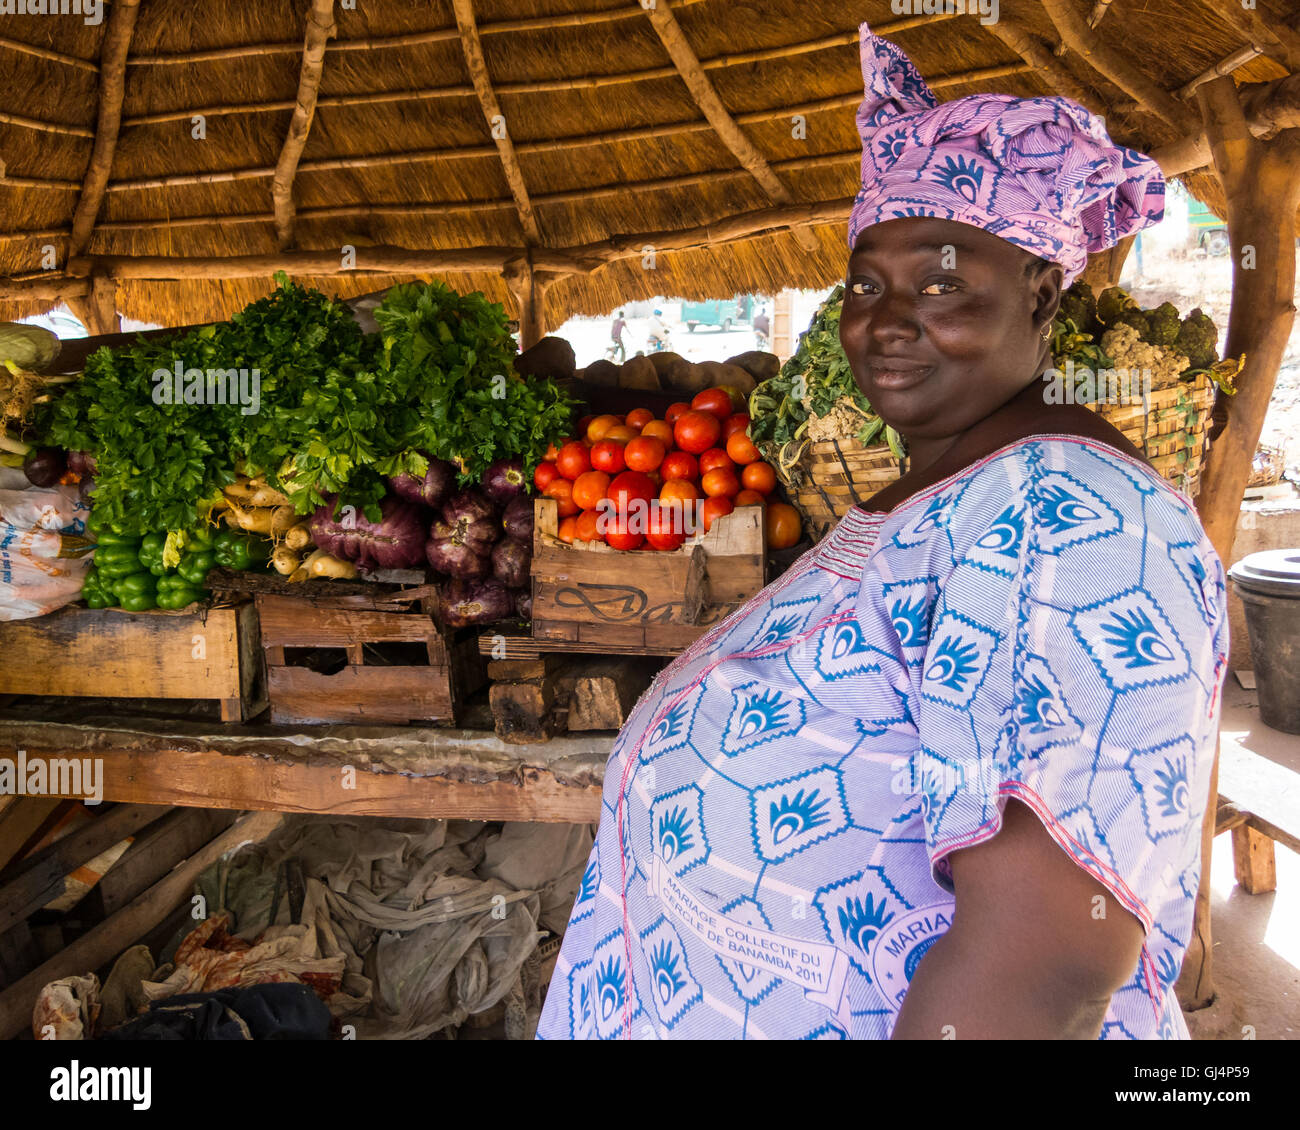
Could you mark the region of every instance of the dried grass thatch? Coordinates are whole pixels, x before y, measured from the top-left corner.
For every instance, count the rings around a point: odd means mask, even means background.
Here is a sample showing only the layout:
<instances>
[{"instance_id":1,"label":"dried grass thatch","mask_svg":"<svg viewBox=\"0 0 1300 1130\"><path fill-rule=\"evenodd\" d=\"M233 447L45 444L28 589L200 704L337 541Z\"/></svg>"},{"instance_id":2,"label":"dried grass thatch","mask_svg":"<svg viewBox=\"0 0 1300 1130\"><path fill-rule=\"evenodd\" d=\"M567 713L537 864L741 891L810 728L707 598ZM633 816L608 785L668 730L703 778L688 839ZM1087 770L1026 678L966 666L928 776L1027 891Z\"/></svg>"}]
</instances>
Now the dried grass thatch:
<instances>
[{"instance_id":1,"label":"dried grass thatch","mask_svg":"<svg viewBox=\"0 0 1300 1130\"><path fill-rule=\"evenodd\" d=\"M448 249L525 247L519 204L506 172L515 163L543 248L568 248L632 234L690 228L773 207L772 176L793 202L847 201L858 184L858 143L853 120L861 89L855 29L862 19L900 43L945 99L992 88L1021 96L1070 92L1105 110L1116 140L1150 151L1183 134L1073 52L1052 53L1062 38L1049 16L1063 5L1086 18L1089 0L1003 3L1000 24L985 28L976 15L895 16L890 0L830 4L811 0L666 0L713 90L769 172L748 170L706 117L645 11L624 0L473 0L472 9L491 86L507 125L510 153L497 147L468 69L452 0L427 5L333 4L336 35L327 42L317 101L294 181L290 248L335 252L350 244L363 265L367 248ZM91 256L215 257L278 253L271 183L300 91L305 26L312 1L238 6L214 0L141 0L127 48L124 96L110 175L84 254ZM47 245L66 271L72 223L103 119L98 94L116 8L105 3L103 24L88 27L78 15L10 15L0 27L0 276L49 281L41 259ZM846 255L843 218L805 228L761 231L740 240L659 255L649 271L637 255L555 279L545 294L544 324L659 293L698 297L826 284L842 272ZM1176 91L1248 43L1247 33L1209 0L1174 5L1116 1L1095 32L1164 92ZM178 325L226 315L269 290L265 274L250 278L122 279L116 292L119 311L136 318ZM1288 0L1258 0L1258 17L1278 31L1275 45L1234 72L1241 83L1284 77L1299 38L1283 19ZM414 275L299 275L311 285L345 296L371 292ZM447 274L450 283L516 307L499 268ZM0 319L40 312L58 300L46 291L15 297L0 298ZM1222 201L1213 175L1199 175L1190 186L1213 205ZM806 117L806 138L791 134L795 111ZM206 138L194 137L194 114L206 115Z\"/></svg>"}]
</instances>

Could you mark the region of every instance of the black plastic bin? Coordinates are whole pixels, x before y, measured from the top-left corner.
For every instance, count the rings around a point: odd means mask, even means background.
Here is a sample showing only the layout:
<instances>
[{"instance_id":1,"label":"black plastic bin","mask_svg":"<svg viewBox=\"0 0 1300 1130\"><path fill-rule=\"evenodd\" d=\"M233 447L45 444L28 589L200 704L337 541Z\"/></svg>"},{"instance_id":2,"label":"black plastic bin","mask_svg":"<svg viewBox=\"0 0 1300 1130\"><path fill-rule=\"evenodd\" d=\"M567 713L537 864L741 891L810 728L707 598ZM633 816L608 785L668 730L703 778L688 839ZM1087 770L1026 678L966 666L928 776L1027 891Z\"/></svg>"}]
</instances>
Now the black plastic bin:
<instances>
[{"instance_id":1,"label":"black plastic bin","mask_svg":"<svg viewBox=\"0 0 1300 1130\"><path fill-rule=\"evenodd\" d=\"M1300 548L1257 552L1246 557L1231 568L1229 575L1244 606L1262 721L1268 726L1287 733L1300 734Z\"/></svg>"}]
</instances>

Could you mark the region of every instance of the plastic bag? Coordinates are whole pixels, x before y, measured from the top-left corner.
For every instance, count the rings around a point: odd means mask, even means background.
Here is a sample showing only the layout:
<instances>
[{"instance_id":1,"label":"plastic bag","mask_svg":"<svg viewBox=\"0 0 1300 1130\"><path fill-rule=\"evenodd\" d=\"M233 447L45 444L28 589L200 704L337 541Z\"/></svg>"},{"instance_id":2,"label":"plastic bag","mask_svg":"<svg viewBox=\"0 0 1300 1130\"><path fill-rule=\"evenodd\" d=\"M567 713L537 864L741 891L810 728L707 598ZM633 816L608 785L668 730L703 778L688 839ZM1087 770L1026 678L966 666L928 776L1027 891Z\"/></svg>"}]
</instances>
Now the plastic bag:
<instances>
[{"instance_id":1,"label":"plastic bag","mask_svg":"<svg viewBox=\"0 0 1300 1130\"><path fill-rule=\"evenodd\" d=\"M30 618L49 613L78 599L92 559L94 542L85 535L85 521L90 511L74 485L39 488L30 485L21 472L6 468L0 478L0 621Z\"/></svg>"}]
</instances>

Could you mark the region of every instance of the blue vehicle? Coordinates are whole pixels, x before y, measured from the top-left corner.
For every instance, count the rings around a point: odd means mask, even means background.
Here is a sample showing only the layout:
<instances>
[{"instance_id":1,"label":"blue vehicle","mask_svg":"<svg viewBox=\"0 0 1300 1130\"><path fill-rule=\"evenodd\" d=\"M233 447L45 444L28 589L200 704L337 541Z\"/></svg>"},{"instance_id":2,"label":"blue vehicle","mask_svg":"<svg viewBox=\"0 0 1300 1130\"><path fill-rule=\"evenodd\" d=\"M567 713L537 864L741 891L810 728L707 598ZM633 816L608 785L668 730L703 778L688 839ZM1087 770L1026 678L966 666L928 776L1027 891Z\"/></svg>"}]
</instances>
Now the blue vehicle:
<instances>
[{"instance_id":1,"label":"blue vehicle","mask_svg":"<svg viewBox=\"0 0 1300 1130\"><path fill-rule=\"evenodd\" d=\"M681 310L681 321L686 324L689 332L694 332L698 325L718 327L722 332L729 332L733 327L751 324L756 308L756 301L753 296L745 295L727 299L720 299L701 302L683 302Z\"/></svg>"}]
</instances>

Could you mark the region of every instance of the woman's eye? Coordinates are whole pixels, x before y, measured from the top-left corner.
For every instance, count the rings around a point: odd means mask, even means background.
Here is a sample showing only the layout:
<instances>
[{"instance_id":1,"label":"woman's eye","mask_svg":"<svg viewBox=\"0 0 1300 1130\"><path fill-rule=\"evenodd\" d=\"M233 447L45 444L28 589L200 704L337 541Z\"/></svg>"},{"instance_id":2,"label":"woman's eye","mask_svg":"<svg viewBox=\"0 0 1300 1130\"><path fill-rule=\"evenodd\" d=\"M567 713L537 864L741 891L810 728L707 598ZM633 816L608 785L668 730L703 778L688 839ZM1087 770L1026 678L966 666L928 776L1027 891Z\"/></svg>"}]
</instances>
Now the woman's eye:
<instances>
[{"instance_id":1,"label":"woman's eye","mask_svg":"<svg viewBox=\"0 0 1300 1130\"><path fill-rule=\"evenodd\" d=\"M929 284L923 289L921 293L929 296L950 294L960 289L955 283L945 280L938 280Z\"/></svg>"},{"instance_id":2,"label":"woman's eye","mask_svg":"<svg viewBox=\"0 0 1300 1130\"><path fill-rule=\"evenodd\" d=\"M848 288L852 294L859 296L868 296L878 292L878 288L874 284L864 280L858 279L849 281Z\"/></svg>"}]
</instances>

